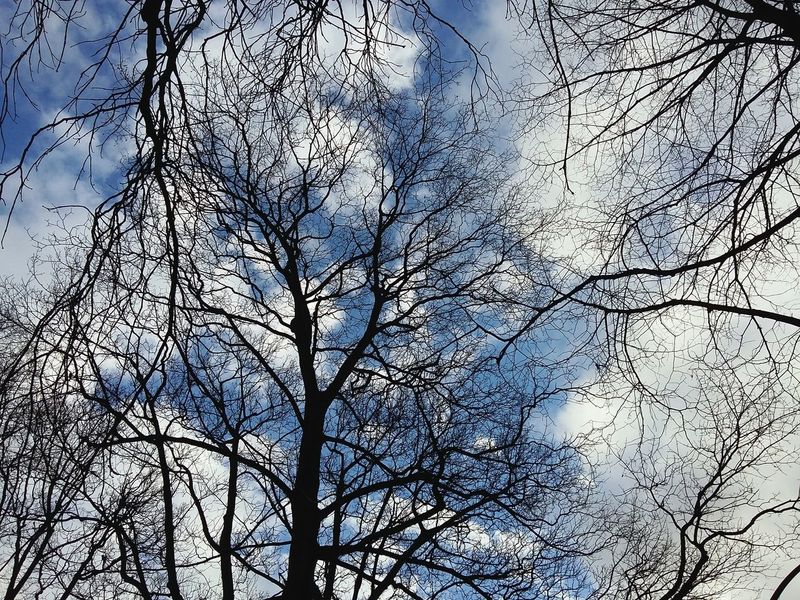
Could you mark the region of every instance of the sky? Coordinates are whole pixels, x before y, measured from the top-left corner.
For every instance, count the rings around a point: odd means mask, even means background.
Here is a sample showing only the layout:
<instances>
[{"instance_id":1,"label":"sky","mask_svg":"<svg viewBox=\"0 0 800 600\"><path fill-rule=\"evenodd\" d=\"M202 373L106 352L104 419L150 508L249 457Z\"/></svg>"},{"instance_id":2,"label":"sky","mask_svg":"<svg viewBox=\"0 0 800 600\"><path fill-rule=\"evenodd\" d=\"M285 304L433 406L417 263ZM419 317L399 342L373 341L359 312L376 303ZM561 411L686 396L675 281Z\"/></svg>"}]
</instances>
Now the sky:
<instances>
[{"instance_id":1,"label":"sky","mask_svg":"<svg viewBox=\"0 0 800 600\"><path fill-rule=\"evenodd\" d=\"M120 162L127 149L113 141L102 149L91 149L89 140L85 137L76 143L70 142L58 146L27 178L24 200L16 203L4 195L5 204L0 204L0 218L7 225L0 250L0 276L19 281L28 278L33 268L37 278L45 285L48 277L47 255L53 250L43 249L39 255L40 265L34 263L38 247L51 239L58 239L67 230L85 224L91 210L115 190L119 180ZM455 17L464 34L478 47L493 70L498 88L505 88L520 77L517 55L526 52L526 42L517 40L517 32L508 19L504 2L478 3L466 19L463 11L451 12L451 3L436 3L443 17ZM32 72L23 84L40 103L35 111L19 94L15 117L4 125L6 139L3 166L8 169L29 133L52 119L63 95L69 93L76 73L80 71L90 46L84 46L82 53L72 52L57 72L44 69ZM645 359L647 376L654 387L685 392L699 389L689 381L690 357L695 349L708 341L702 338L703 327L687 314L676 314L650 331L653 345L666 345L679 357L676 361L657 356ZM586 400L592 394L571 398L552 419L564 436L578 436L595 424L608 421L611 414L623 414L609 438L610 445L625 449L638 436L641 415L635 414L625 402L626 390L620 389L611 405L594 405ZM551 173L539 174L541 181L537 188L542 205L558 206L566 197L577 209L575 214L564 213L563 219L579 222L601 207L603 189L595 189L579 163L576 167L571 193L567 192L563 180ZM556 249L562 256L574 258L588 269L599 260L587 242L593 233L573 226ZM410 43L391 52L390 60L398 65L392 85L399 89L407 85L418 51L411 36ZM766 490L786 491L796 485L798 472L770 472L769 479L756 483ZM542 152L540 136L522 135L510 141L520 152L521 167L526 168L525 156ZM90 40L114 19L114 15L100 12L95 21L96 29L88 28L74 32L73 41ZM627 476L620 471L609 470L604 476L603 485L613 486L625 485ZM464 48L450 36L445 50L463 59ZM784 571L794 566L794 559L776 555L773 565ZM664 452L664 461L674 460L696 440L687 439L677 453ZM771 578L767 577L761 589L749 597L768 598ZM11 4L0 4L0 22L6 22ZM333 55L339 41L334 33L326 39ZM786 592L786 597L800 596L800 581ZM86 176L87 156L91 151L92 179ZM650 426L658 430L662 416L654 414ZM554 135L548 152L557 152L559 141ZM6 56L13 53L14 40L7 39ZM582 378L590 381L595 373L588 368ZM787 295L787 291L777 284L775 293ZM611 456L609 469L620 468ZM470 88L470 83L465 81L462 89ZM730 597L747 598L745 594Z\"/></svg>"}]
</instances>

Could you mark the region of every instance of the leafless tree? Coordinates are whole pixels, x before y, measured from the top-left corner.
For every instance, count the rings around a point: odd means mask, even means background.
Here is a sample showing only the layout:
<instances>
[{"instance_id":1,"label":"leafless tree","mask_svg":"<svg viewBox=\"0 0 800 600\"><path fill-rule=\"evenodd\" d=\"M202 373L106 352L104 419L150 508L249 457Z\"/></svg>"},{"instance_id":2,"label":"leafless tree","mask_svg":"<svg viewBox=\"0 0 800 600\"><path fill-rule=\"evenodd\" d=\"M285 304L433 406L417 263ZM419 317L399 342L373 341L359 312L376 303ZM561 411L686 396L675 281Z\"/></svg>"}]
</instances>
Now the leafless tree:
<instances>
[{"instance_id":1,"label":"leafless tree","mask_svg":"<svg viewBox=\"0 0 800 600\"><path fill-rule=\"evenodd\" d=\"M392 90L377 83L343 86L327 67L305 67L302 78L278 92L270 87L272 64L257 57L241 60L234 78L224 62L200 64L196 79L185 73L185 122L171 123L168 164L131 178L120 200L96 212L89 239L63 259L63 276L12 357L9 372L31 376L5 379L7 405L22 406L38 423L37 408L49 398L87 426L73 435L70 422L54 424L54 435L72 435L46 451L80 449L55 475L70 497L51 511L59 522L88 524L80 532L65 524L58 543L22 532L17 538L48 553L29 562L51 579L10 576L8 598L44 594L68 598L101 592L109 596L340 598L554 597L589 590L582 562L605 538L585 514L590 497L578 449L548 432L547 408L564 394L562 375L572 366L562 353L537 350L535 336L510 353L498 341L518 320L515 292L551 295L549 264L529 242L547 232L548 215L527 203L502 156L470 107L448 100L446 71L422 61L410 89ZM25 451L12 442L9 453Z\"/></svg>"},{"instance_id":2,"label":"leafless tree","mask_svg":"<svg viewBox=\"0 0 800 600\"><path fill-rule=\"evenodd\" d=\"M542 212L487 128L477 104L453 102L448 85L466 79L471 100L496 85L486 58L457 30L455 13L440 14L426 2L133 2L97 21L94 3L31 1L14 4L4 45L2 124L9 156L0 183L4 203L13 211L34 171L64 143L85 143L84 172L116 143L125 149L112 194L95 210L86 236L66 236L55 280L45 293L11 287L2 314L3 336L13 342L2 358L3 579L7 596L224 598L543 597L563 595L645 598L709 597L741 584L782 543L756 534L774 516L796 521L797 493L762 494L758 478L791 465L796 429L794 349L798 321L770 281L792 269L797 129L795 114L796 13L792 2L508 2L508 16L520 22L530 55L515 106L536 168L558 170L570 190L580 160L595 158L592 176L605 201L580 225L592 232L593 265L546 258L558 211ZM598 489L586 457L548 432L548 419L567 391L614 405L638 424L616 459L628 472L603 511L591 502ZM54 117L16 143L35 99ZM647 375L664 360L683 363L680 384ZM697 345L677 339L675 323L701 320ZM69 91L59 99L41 74L61 69ZM591 359L599 380L579 391L573 384ZM409 74L393 61L401 46L414 47ZM565 134L554 159L551 153L553 118ZM442 46L455 40L468 58L459 64Z\"/></svg>"},{"instance_id":3,"label":"leafless tree","mask_svg":"<svg viewBox=\"0 0 800 600\"><path fill-rule=\"evenodd\" d=\"M713 596L743 573L765 568L754 561L758 538L775 552L790 541L749 535L779 514L787 520L785 535L796 528L797 488L767 498L759 488L776 473L791 468L796 447L795 367L798 326L792 289L796 283L797 158L798 154L796 3L759 0L676 2L555 2L514 6L528 31L547 43L535 47L527 64L530 81L518 89L523 130L543 144L533 147L532 162L558 172L576 194L585 164L602 199L584 225L595 233L595 261L591 267L576 267L576 275L558 302L579 302L597 310L607 324L608 359L597 366L608 384L592 393L629 400L638 424L624 457L635 485L623 495L638 519L655 523L628 557L640 559L635 568L627 563L622 586L631 597L675 598ZM665 362L682 365L681 381L652 375ZM561 134L557 143L543 137L555 120ZM534 307L531 323L552 306ZM671 450L661 436L677 444ZM779 596L788 579L774 593Z\"/></svg>"}]
</instances>

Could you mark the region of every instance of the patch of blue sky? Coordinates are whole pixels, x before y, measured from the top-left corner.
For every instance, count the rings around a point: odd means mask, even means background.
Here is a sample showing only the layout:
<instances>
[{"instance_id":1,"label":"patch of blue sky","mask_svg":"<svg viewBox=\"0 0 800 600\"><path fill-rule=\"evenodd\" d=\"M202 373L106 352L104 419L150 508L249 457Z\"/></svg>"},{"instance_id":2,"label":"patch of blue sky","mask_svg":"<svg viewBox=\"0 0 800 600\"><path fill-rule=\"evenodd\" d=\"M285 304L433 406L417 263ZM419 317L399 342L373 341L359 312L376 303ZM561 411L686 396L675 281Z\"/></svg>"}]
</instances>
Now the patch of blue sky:
<instances>
[{"instance_id":1,"label":"patch of blue sky","mask_svg":"<svg viewBox=\"0 0 800 600\"><path fill-rule=\"evenodd\" d=\"M26 262L52 230L86 222L90 210L119 189L125 171L121 159L126 155L128 107L120 105L98 112L111 90L120 88L119 70L129 56L125 32L109 47L109 35L119 23L124 5L99 2L57 3L43 24L46 33L37 39L36 18L24 14L25 4L4 4L0 9L9 27L2 41L2 67L5 80L2 121L2 197L0 216L6 229L0 256L0 273L23 276Z\"/></svg>"}]
</instances>

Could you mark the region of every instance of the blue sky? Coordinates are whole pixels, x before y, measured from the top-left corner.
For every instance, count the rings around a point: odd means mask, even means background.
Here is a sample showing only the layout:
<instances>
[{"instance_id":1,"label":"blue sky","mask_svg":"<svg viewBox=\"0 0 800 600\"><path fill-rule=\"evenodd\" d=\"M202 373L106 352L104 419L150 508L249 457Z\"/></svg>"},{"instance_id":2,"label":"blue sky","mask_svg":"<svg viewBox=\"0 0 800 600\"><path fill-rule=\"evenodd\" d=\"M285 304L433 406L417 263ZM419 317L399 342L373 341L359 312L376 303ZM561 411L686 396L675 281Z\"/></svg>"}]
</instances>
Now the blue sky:
<instances>
[{"instance_id":1,"label":"blue sky","mask_svg":"<svg viewBox=\"0 0 800 600\"><path fill-rule=\"evenodd\" d=\"M89 180L84 169L89 151L88 139L68 141L54 150L29 177L23 202L16 204L0 254L0 275L24 279L29 271L27 265L36 248L29 238L33 236L44 242L50 234L61 235L60 217L66 217L66 227L86 222L87 213L78 207L57 213L50 210L55 206L73 205L91 208L117 191L120 173L120 162L126 154L126 145L110 142L101 153L97 148L93 152L93 180ZM87 41L95 38L114 22L115 15L108 11L108 2L87 3L87 18L83 28L72 28L67 46L67 59L57 72L47 68L21 71L21 84L39 104L34 108L22 93L17 93L14 112L3 125L5 138L4 169L8 169L31 133L50 120L68 96L81 69L91 62L95 45ZM520 74L514 67L516 58L510 50L513 28L505 19L506 10L503 2L477 3L471 11L464 10L461 3L439 0L433 4L441 17L449 19L487 55L501 84L506 84ZM523 350L540 355L567 353L575 342L574 332L559 322L556 328L542 328ZM447 58L462 64L469 56L464 45L451 33L444 33L442 48ZM563 180L550 178L550 185L539 190L541 203L553 206L565 196ZM577 421L590 413L602 416L605 412L578 407L562 413L553 410L552 419L557 422L559 418ZM569 231L575 238L563 239L560 250L567 254L585 252L587 247L580 244L580 231ZM3 59L5 68L20 46L9 35L3 41ZM0 204L0 219L7 220L13 199L13 182L4 193L5 204ZM10 22L8 11L13 9L11 3L0 4L0 22ZM577 366L579 380L592 373L591 365L582 363ZM592 199L593 189L577 189L578 198ZM585 322L575 321L570 323L579 334L586 334ZM539 143L534 139L522 137L518 143L522 145ZM469 77L465 76L462 90L470 89ZM113 59L129 59L123 45L122 54ZM571 425L557 424L569 433ZM669 369L664 366L661 376ZM97 82L102 83L104 75Z\"/></svg>"}]
</instances>

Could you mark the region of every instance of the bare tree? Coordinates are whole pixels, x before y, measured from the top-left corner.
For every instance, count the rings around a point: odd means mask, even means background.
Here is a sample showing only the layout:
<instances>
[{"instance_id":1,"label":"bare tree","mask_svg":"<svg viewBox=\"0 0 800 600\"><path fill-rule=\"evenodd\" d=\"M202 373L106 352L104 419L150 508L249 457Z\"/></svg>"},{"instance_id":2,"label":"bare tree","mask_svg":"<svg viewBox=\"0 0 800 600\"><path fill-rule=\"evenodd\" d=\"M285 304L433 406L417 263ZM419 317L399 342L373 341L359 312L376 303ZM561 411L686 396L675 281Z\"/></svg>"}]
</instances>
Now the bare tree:
<instances>
[{"instance_id":1,"label":"bare tree","mask_svg":"<svg viewBox=\"0 0 800 600\"><path fill-rule=\"evenodd\" d=\"M623 504L632 506L630 519L651 522L649 533L633 535L617 593L635 597L672 598L715 596L727 585L750 585L740 578L766 568L757 560L760 543L772 561L781 548L788 550L796 528L797 488L766 494L770 478L791 468L796 447L795 355L799 322L795 314L797 187L796 65L800 46L793 24L797 18L795 3L762 1L701 2L552 2L514 7L540 41L527 64L531 82L552 81L548 89L527 84L519 89L523 131L543 144L531 150L538 167L557 170L576 191L585 163L602 198L584 225L594 233L596 261L589 267L576 266L573 282L556 302L578 302L597 310L607 324L609 351L597 368L608 382L592 392L638 423L626 431L631 446L621 452L634 486L625 491ZM754 534L779 516L784 519L784 539ZM555 119L562 135L555 154L542 121ZM531 323L553 306L534 307Z\"/></svg>"},{"instance_id":2,"label":"bare tree","mask_svg":"<svg viewBox=\"0 0 800 600\"><path fill-rule=\"evenodd\" d=\"M92 546L42 544L63 563L44 555L35 568L60 572L59 581L21 580L8 597L42 594L79 598L91 589L118 596L336 598L559 597L567 592L590 593L582 560L605 540L585 514L590 495L577 449L548 432L547 408L564 393L562 375L572 366L562 353L538 350L536 338L504 354L498 338L517 325L515 290L531 298L530 279L548 282L550 265L528 243L547 232L548 215L529 205L473 111L449 100L444 71L421 61L411 89L392 91L376 83L344 86L325 68L305 68L302 78L280 93L271 88L272 65L255 57L242 61L234 78L225 62L201 64L203 77L185 76L186 122L174 122L168 139L170 163L129 180L121 201L96 213L84 252L76 251L62 268L69 274L12 358L11 372L32 374L28 388L8 378L6 395L34 408L49 396L74 410L88 410L93 429L58 446L83 449L82 476L69 508L54 511L60 518L92 524ZM537 293L547 297L552 289L540 282Z\"/></svg>"},{"instance_id":3,"label":"bare tree","mask_svg":"<svg viewBox=\"0 0 800 600\"><path fill-rule=\"evenodd\" d=\"M563 117L567 135L560 164L568 178L570 158L588 152L600 152L607 162L597 166L609 194L603 214L607 219L598 250L606 259L606 273L584 283L572 294L615 292L614 281L633 291L632 277L641 282L641 289L625 303L606 302L612 311L659 311L678 305L775 321L797 327L797 318L769 306L769 298L759 298L759 273L792 250L791 228L797 216L793 173L797 141L793 81L797 45L788 26L795 14L791 3L745 2L728 7L710 2L682 4L608 2L599 7L550 3L546 8L551 32L558 43L546 47L558 67L558 87L539 99L527 98L535 111L549 111L554 103L567 109L556 113Z\"/></svg>"},{"instance_id":4,"label":"bare tree","mask_svg":"<svg viewBox=\"0 0 800 600\"><path fill-rule=\"evenodd\" d=\"M529 140L553 131L542 121L560 119L565 141L553 159L551 139L534 146L534 166L560 171L570 189L576 162L592 156L604 202L584 225L598 261L591 266L546 259L555 216L537 209L530 188L516 185L515 157L503 156L475 104L453 102L448 82L467 80L473 96L487 91L489 63L455 26L458 16L438 14L427 2L301 3L272 1L178 4L149 0L124 6L98 24L93 3L29 1L14 5L4 46L2 125L8 141L29 113L29 98L51 102L28 72L63 71L70 92L43 108L54 115L19 148L10 140L0 191L12 211L36 168L65 142L85 142L85 170L117 141L126 147L118 185L94 213L86 238L68 237L57 280L38 302L27 290L3 310L3 335L15 340L3 379L3 578L9 598L28 595L192 598L279 595L285 598L601 596L662 599L712 596L760 568L759 557L783 544L757 533L775 515L796 519L797 493L761 494L758 478L791 465L797 414L792 402L797 319L769 281L790 269L796 218L795 14L792 2L507 3L531 42L527 74L555 83L543 93L523 84L517 108ZM631 406L636 428L616 461L628 471L605 511L590 503L597 490L585 457L547 431L549 417L592 359L599 382L579 391L594 400ZM695 346L673 334L677 324L699 319L702 338ZM664 360L684 363L678 384L651 375ZM470 58L459 65L441 46L455 40ZM413 49L406 74L394 61L402 46Z\"/></svg>"}]
</instances>

